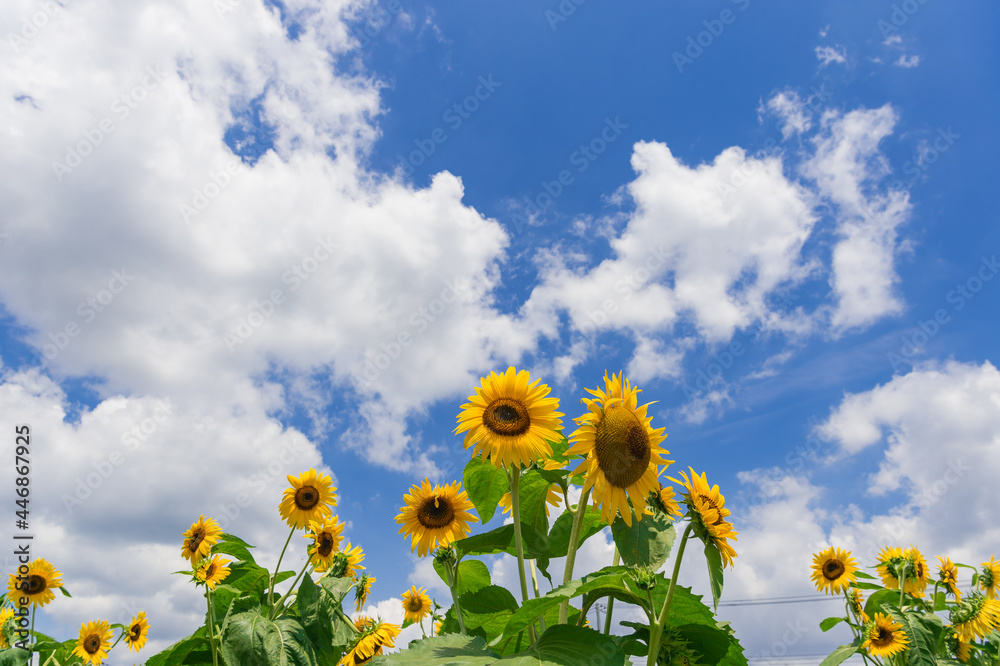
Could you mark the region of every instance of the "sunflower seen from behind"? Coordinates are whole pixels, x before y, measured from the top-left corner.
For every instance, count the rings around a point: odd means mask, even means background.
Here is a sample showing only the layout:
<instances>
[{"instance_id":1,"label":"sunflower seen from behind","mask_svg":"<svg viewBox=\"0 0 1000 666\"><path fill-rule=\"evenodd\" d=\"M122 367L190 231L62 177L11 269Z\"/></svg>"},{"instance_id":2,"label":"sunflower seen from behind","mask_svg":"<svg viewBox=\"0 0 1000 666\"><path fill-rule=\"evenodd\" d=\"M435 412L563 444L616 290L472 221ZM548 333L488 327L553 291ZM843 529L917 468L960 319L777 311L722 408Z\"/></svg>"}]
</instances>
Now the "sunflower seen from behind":
<instances>
[{"instance_id":1,"label":"sunflower seen from behind","mask_svg":"<svg viewBox=\"0 0 1000 666\"><path fill-rule=\"evenodd\" d=\"M888 616L881 613L876 612L873 620L863 627L862 636L865 640L861 646L867 650L869 655L877 657L890 657L908 649L909 640L901 625Z\"/></svg>"},{"instance_id":2,"label":"sunflower seen from behind","mask_svg":"<svg viewBox=\"0 0 1000 666\"><path fill-rule=\"evenodd\" d=\"M193 566L198 564L201 560L209 554L212 546L218 543L223 531L213 518L206 519L202 514L198 519L183 536L182 556L190 561Z\"/></svg>"},{"instance_id":3,"label":"sunflower seen from behind","mask_svg":"<svg viewBox=\"0 0 1000 666\"><path fill-rule=\"evenodd\" d=\"M575 419L578 427L569 438L571 445L566 455L582 455L587 458L574 470L573 474L585 473L584 493L593 488L594 505L601 507L602 520L610 524L619 512L627 525L632 526L633 507L637 521L642 519L649 493L659 491L658 466L667 466L673 462L662 457L669 453L658 445L666 438L663 428L655 430L651 427L651 417L647 415L647 405L637 406L638 390L630 385L621 372L609 378L605 372L603 389L586 389L593 397L580 400L589 408L587 413Z\"/></svg>"},{"instance_id":4,"label":"sunflower seen from behind","mask_svg":"<svg viewBox=\"0 0 1000 666\"><path fill-rule=\"evenodd\" d=\"M984 591L989 599L997 599L1000 588L1000 562L995 561L992 555L990 561L982 563L982 568L979 573L979 579L978 581L980 589Z\"/></svg>"},{"instance_id":5,"label":"sunflower seen from behind","mask_svg":"<svg viewBox=\"0 0 1000 666\"><path fill-rule=\"evenodd\" d=\"M858 562L852 558L851 552L838 548L830 547L814 556L811 578L819 591L829 594L839 594L842 590L846 591L852 582L856 580L856 573L858 569Z\"/></svg>"},{"instance_id":6,"label":"sunflower seen from behind","mask_svg":"<svg viewBox=\"0 0 1000 666\"><path fill-rule=\"evenodd\" d=\"M372 588L373 583L378 579L367 574L362 574L359 579L355 591L355 605L356 611L360 612L367 600Z\"/></svg>"},{"instance_id":7,"label":"sunflower seen from behind","mask_svg":"<svg viewBox=\"0 0 1000 666\"><path fill-rule=\"evenodd\" d=\"M466 450L473 445L473 456L479 455L484 462L488 459L495 467L520 468L553 454L549 441L560 439L559 431L562 425L558 398L547 397L551 389L537 379L531 383L528 370L517 371L512 365L502 375L492 371L489 376L481 378L481 384L461 407L454 434L466 433L462 444Z\"/></svg>"},{"instance_id":8,"label":"sunflower seen from behind","mask_svg":"<svg viewBox=\"0 0 1000 666\"><path fill-rule=\"evenodd\" d=\"M99 665L106 658L111 647L111 640L113 633L107 621L98 620L81 625L77 644L72 653L82 659L84 664L89 664L93 666Z\"/></svg>"},{"instance_id":9,"label":"sunflower seen from behind","mask_svg":"<svg viewBox=\"0 0 1000 666\"><path fill-rule=\"evenodd\" d=\"M410 590L402 594L402 605L404 613L404 621L416 623L421 622L423 618L431 614L432 609L431 607L432 603L430 598L426 593L425 588L421 587L411 586Z\"/></svg>"},{"instance_id":10,"label":"sunflower seen from behind","mask_svg":"<svg viewBox=\"0 0 1000 666\"><path fill-rule=\"evenodd\" d=\"M332 515L331 507L337 506L337 500L331 477L311 468L298 476L287 475L287 479L291 487L285 490L279 505L279 513L288 525L296 529L305 528L312 521L325 521Z\"/></svg>"},{"instance_id":11,"label":"sunflower seen from behind","mask_svg":"<svg viewBox=\"0 0 1000 666\"><path fill-rule=\"evenodd\" d=\"M473 506L466 493L462 491L460 482L432 487L426 477L420 486L413 485L409 493L404 496L405 503L394 521L403 525L398 532L411 538L411 552L418 549L418 556L423 557L437 546L445 546L468 535L470 521L478 522L478 518L471 513Z\"/></svg>"},{"instance_id":12,"label":"sunflower seen from behind","mask_svg":"<svg viewBox=\"0 0 1000 666\"><path fill-rule=\"evenodd\" d=\"M141 650L144 646L147 640L149 631L149 627L145 612L139 612L132 620L125 635L125 640L130 650L135 651Z\"/></svg>"},{"instance_id":13,"label":"sunflower seen from behind","mask_svg":"<svg viewBox=\"0 0 1000 666\"><path fill-rule=\"evenodd\" d=\"M9 575L7 598L14 601L24 596L33 607L45 606L55 598L53 590L62 586L61 574L53 565L43 558L36 558L28 567L28 571L22 575L14 574Z\"/></svg>"},{"instance_id":14,"label":"sunflower seen from behind","mask_svg":"<svg viewBox=\"0 0 1000 666\"><path fill-rule=\"evenodd\" d=\"M905 593L918 598L924 596L924 591L929 580L929 570L923 557L917 549L912 548L905 549L887 546L882 549L878 556L879 563L876 568L886 589L900 589L902 580Z\"/></svg>"},{"instance_id":15,"label":"sunflower seen from behind","mask_svg":"<svg viewBox=\"0 0 1000 666\"><path fill-rule=\"evenodd\" d=\"M956 634L963 642L971 643L978 639L983 639L994 631L1000 629L1000 601L991 599L978 592L973 592L960 602L949 608L949 618Z\"/></svg>"},{"instance_id":16,"label":"sunflower seen from behind","mask_svg":"<svg viewBox=\"0 0 1000 666\"><path fill-rule=\"evenodd\" d=\"M11 647L4 632L5 625L16 616L14 609L9 607L3 607L0 611L0 649L5 649Z\"/></svg>"},{"instance_id":17,"label":"sunflower seen from behind","mask_svg":"<svg viewBox=\"0 0 1000 666\"><path fill-rule=\"evenodd\" d=\"M698 476L690 466L691 477L689 480L685 471L680 472L682 480L670 478L670 480L684 487L684 501L688 508L687 516L691 519L696 535L707 545L711 544L718 550L724 565L733 567L733 559L738 556L734 548L729 544L729 540L736 541L738 533L734 531L731 523L725 519L731 514L725 507L725 498L719 490L718 485L709 486L706 472Z\"/></svg>"}]
</instances>

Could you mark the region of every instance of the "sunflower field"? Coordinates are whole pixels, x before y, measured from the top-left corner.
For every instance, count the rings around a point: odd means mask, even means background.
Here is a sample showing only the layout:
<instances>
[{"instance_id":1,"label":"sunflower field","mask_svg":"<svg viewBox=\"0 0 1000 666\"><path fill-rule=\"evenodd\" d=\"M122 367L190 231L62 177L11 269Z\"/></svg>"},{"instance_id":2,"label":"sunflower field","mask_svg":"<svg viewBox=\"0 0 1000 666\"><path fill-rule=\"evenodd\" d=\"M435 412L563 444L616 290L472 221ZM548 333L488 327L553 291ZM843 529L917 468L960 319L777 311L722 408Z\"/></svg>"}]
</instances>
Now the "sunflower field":
<instances>
[{"instance_id":1,"label":"sunflower field","mask_svg":"<svg viewBox=\"0 0 1000 666\"><path fill-rule=\"evenodd\" d=\"M618 666L637 659L649 665L741 666L748 663L731 626L715 618L726 568L735 567L737 539L722 492L692 468L668 477L664 428L654 429L647 405L639 405L638 390L621 374L609 376L581 402L586 408L569 437L563 436L559 403L547 386L512 367L484 378L458 414L456 431L472 454L460 480L432 485L428 478L412 485L396 517L399 533L419 557L433 557L433 567L451 592L450 606L440 606L415 585L399 596L405 623L397 625L361 613L377 578L364 567L364 550L343 540L344 523L334 514L338 499L330 477L313 469L292 477L276 507L289 529L273 572L256 563L252 545L222 530L214 519L201 515L181 537L182 575L205 593L205 621L193 633L146 661L147 666L224 665L356 666L362 664L517 664ZM962 662L982 666L997 663L1000 563L987 562L972 583L981 588L963 597L952 562L943 559L930 601L922 599L930 577L920 552L886 547L876 567L883 583L860 571L849 552L834 547L815 556L812 578L820 592L845 594L845 615L824 620L823 631L845 622L855 638L822 662L834 666L856 654L872 664L933 666ZM126 626L98 619L82 624L78 636L62 642L34 631L34 612L55 599L55 589L69 596L56 567L38 559L10 576L3 604L0 664L25 664L33 650L43 665L101 664L122 640L135 652L146 643L150 624L142 612ZM575 556L582 543L609 526L616 547L612 563L592 573L574 577ZM686 566L707 566L712 599L706 600L678 582L684 555L693 544L703 552ZM520 596L493 582L483 556L516 558ZM620 623L626 631L611 634L614 603L630 605L644 621ZM288 548L305 548L308 559L300 571L281 570ZM471 523L488 523L498 512L511 515L511 523L472 535ZM587 612L600 600L608 604L604 627L589 627ZM403 647L394 644L403 627L418 624L424 637ZM563 572L549 570L554 558L566 558ZM674 553L669 577L660 571ZM549 581L549 592L540 592L540 576ZM949 624L935 614L948 611Z\"/></svg>"}]
</instances>

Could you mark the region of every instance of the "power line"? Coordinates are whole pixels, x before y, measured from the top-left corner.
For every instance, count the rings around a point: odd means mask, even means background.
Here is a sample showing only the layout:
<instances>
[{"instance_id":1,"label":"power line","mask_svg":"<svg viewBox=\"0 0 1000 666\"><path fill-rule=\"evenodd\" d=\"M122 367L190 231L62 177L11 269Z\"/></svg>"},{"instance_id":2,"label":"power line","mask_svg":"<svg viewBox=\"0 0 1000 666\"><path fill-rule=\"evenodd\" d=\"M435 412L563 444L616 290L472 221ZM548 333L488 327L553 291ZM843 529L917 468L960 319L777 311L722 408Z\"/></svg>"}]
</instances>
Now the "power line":
<instances>
[{"instance_id":1,"label":"power line","mask_svg":"<svg viewBox=\"0 0 1000 666\"><path fill-rule=\"evenodd\" d=\"M746 599L724 601L719 603L719 607L728 606L732 607L741 606L781 604L800 603L820 601L841 600L838 596L821 596L811 595L809 596L797 596L768 598Z\"/></svg>"}]
</instances>

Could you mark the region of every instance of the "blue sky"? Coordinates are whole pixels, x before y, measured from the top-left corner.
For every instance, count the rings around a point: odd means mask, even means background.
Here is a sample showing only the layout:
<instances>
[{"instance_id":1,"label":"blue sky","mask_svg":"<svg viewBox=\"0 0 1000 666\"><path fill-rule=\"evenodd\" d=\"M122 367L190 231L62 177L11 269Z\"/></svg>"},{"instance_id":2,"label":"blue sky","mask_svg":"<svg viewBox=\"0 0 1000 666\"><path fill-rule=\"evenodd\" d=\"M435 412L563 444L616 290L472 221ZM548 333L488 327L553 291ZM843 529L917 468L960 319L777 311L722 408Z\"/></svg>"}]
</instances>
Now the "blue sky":
<instances>
[{"instance_id":1,"label":"blue sky","mask_svg":"<svg viewBox=\"0 0 1000 666\"><path fill-rule=\"evenodd\" d=\"M830 544L866 551L905 542L971 564L987 559L999 537L986 484L999 473L1000 375L996 371L1000 234L993 200L998 108L997 7L985 2L818 2L779 7L749 0L617 6L599 2L360 2L150 1L123 9L101 0L77 6L17 0L0 10L3 25L4 211L0 224L0 419L35 429L38 542L75 595L47 608L46 628L67 637L96 611L112 621L146 608L153 630L147 656L194 629L201 611L197 594L178 579L180 534L202 513L220 518L242 493L251 498L228 525L273 564L285 536L276 508L287 474L317 466L335 476L347 538L365 549L378 611L402 616L395 599L412 584L428 586L443 603L447 595L427 563L410 556L392 521L412 483L458 480L468 455L452 432L459 407L483 375L515 364L552 387L568 420L583 413L579 400L607 372L623 370L643 391L678 469L704 470L729 498L740 539L726 594L731 600L809 594L810 554ZM829 602L728 610L750 657L817 655L838 643L815 628ZM580 568L609 564L613 545L599 536L587 544ZM117 450L124 461L89 487L87 481ZM491 562L495 579L511 585L510 563ZM685 581L705 590L699 567L692 563ZM809 627L790 644L787 621Z\"/></svg>"}]
</instances>

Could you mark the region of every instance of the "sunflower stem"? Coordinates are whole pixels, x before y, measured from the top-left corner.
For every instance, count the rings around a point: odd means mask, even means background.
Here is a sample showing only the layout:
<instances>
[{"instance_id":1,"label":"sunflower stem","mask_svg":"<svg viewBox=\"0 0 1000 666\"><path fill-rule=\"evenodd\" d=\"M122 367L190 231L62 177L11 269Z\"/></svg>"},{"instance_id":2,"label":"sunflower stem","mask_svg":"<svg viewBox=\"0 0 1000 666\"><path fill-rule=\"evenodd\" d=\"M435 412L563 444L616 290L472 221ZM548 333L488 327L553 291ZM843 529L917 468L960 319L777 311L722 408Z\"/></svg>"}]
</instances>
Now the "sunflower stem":
<instances>
[{"instance_id":1,"label":"sunflower stem","mask_svg":"<svg viewBox=\"0 0 1000 666\"><path fill-rule=\"evenodd\" d=\"M588 487L581 495L573 521L566 559L563 584L569 583L573 578L573 571L575 563L575 558L582 526L583 518L586 512L587 503L590 495L590 490ZM566 624L568 621L569 599L562 601L560 606L559 617L559 624Z\"/></svg>"},{"instance_id":2,"label":"sunflower stem","mask_svg":"<svg viewBox=\"0 0 1000 666\"><path fill-rule=\"evenodd\" d=\"M900 599L899 608L901 612L904 608L905 602L906 567L906 562L904 561L902 568L902 575L899 580L900 592Z\"/></svg>"},{"instance_id":3,"label":"sunflower stem","mask_svg":"<svg viewBox=\"0 0 1000 666\"><path fill-rule=\"evenodd\" d=\"M267 598L266 600L268 604L272 604L272 595L274 590L275 580L282 560L291 538L294 533L296 528L293 526L279 556L274 573L271 577Z\"/></svg>"},{"instance_id":4,"label":"sunflower stem","mask_svg":"<svg viewBox=\"0 0 1000 666\"><path fill-rule=\"evenodd\" d=\"M529 564L535 599L540 598L540 593L536 571L535 560L533 559L528 559ZM539 617L540 625L540 629L543 634L546 630L544 615Z\"/></svg>"},{"instance_id":5,"label":"sunflower stem","mask_svg":"<svg viewBox=\"0 0 1000 666\"><path fill-rule=\"evenodd\" d=\"M213 590L206 584L206 594L208 610L210 647L212 652L213 666L218 666L218 648L216 640L216 632L213 599Z\"/></svg>"},{"instance_id":6,"label":"sunflower stem","mask_svg":"<svg viewBox=\"0 0 1000 666\"><path fill-rule=\"evenodd\" d=\"M520 467L515 465L510 472L511 502L518 567L519 578L523 602L527 602L529 597L524 564L524 555L519 506L519 487ZM536 637L533 623L529 628L529 634L533 643Z\"/></svg>"},{"instance_id":7,"label":"sunflower stem","mask_svg":"<svg viewBox=\"0 0 1000 666\"><path fill-rule=\"evenodd\" d=\"M448 583L452 596L457 619L459 624L461 634L466 635L466 631L457 588L456 572L454 566L450 560L444 562L446 574L448 579Z\"/></svg>"},{"instance_id":8,"label":"sunflower stem","mask_svg":"<svg viewBox=\"0 0 1000 666\"><path fill-rule=\"evenodd\" d=\"M605 626L603 632L605 635L609 635L612 621L612 615L614 603L614 597L609 596L608 604L606 612ZM618 566L620 562L620 553L616 544L613 559L613 566Z\"/></svg>"},{"instance_id":9,"label":"sunflower stem","mask_svg":"<svg viewBox=\"0 0 1000 666\"><path fill-rule=\"evenodd\" d=\"M660 613L654 625L650 627L650 639L647 666L655 666L659 653L660 644L666 622L669 616L669 611L674 595L680 566L684 553L687 541L693 529L693 523L689 522L682 536L678 550L666 597Z\"/></svg>"},{"instance_id":10,"label":"sunflower stem","mask_svg":"<svg viewBox=\"0 0 1000 666\"><path fill-rule=\"evenodd\" d=\"M269 614L269 619L273 620L277 612L282 609L284 602L295 589L300 580L311 563L308 559L289 589L272 608Z\"/></svg>"}]
</instances>

